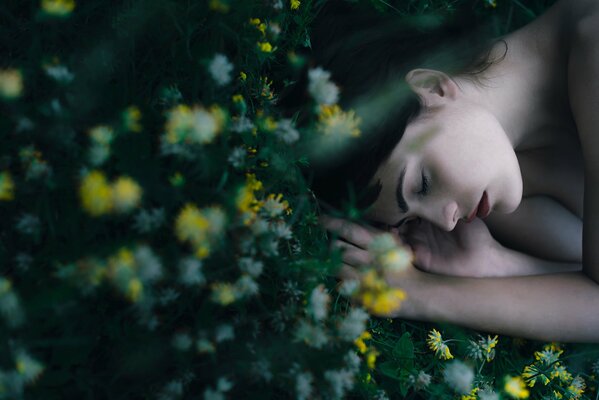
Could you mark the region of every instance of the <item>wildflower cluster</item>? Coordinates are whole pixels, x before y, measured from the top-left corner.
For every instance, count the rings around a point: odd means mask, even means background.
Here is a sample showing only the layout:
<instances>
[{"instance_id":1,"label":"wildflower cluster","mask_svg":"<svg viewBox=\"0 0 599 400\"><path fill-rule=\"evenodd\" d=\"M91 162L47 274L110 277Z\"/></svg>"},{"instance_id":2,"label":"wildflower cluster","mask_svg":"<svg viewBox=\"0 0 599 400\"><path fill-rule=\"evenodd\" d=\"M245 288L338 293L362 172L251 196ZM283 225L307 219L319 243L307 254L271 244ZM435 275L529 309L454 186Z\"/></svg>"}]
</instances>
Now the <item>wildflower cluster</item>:
<instances>
[{"instance_id":1,"label":"wildflower cluster","mask_svg":"<svg viewBox=\"0 0 599 400\"><path fill-rule=\"evenodd\" d=\"M79 189L79 195L82 208L90 215L96 217L113 213L127 213L139 206L143 191L140 185L130 177L124 176L117 178L113 183L109 183L104 173L98 170L94 170L85 174L81 182Z\"/></svg>"}]
</instances>

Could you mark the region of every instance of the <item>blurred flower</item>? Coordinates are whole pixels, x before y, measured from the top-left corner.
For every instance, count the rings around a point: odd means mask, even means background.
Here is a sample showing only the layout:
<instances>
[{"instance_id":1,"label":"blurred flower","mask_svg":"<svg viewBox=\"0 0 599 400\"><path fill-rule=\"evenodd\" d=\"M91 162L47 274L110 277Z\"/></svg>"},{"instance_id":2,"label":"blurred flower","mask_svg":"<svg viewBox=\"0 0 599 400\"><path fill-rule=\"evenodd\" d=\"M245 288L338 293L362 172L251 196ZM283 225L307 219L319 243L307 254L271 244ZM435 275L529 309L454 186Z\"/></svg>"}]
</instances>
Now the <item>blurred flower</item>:
<instances>
[{"instance_id":1,"label":"blurred flower","mask_svg":"<svg viewBox=\"0 0 599 400\"><path fill-rule=\"evenodd\" d=\"M231 131L237 133L241 133L250 131L255 129L255 126L252 121L248 118L244 116L239 116L241 117L233 117L232 122Z\"/></svg>"},{"instance_id":2,"label":"blurred flower","mask_svg":"<svg viewBox=\"0 0 599 400\"><path fill-rule=\"evenodd\" d=\"M468 394L472 389L472 385L474 378L474 372L472 368L461 361L457 360L452 360L446 364L443 374L444 381L455 391L460 394Z\"/></svg>"},{"instance_id":3,"label":"blurred flower","mask_svg":"<svg viewBox=\"0 0 599 400\"><path fill-rule=\"evenodd\" d=\"M226 341L233 340L235 337L233 326L229 324L223 324L218 326L217 326L215 330L215 340L218 344L219 343Z\"/></svg>"},{"instance_id":4,"label":"blurred flower","mask_svg":"<svg viewBox=\"0 0 599 400\"><path fill-rule=\"evenodd\" d=\"M218 12L223 14L228 12L230 8L229 0L210 0L209 2L209 6L210 10Z\"/></svg>"},{"instance_id":5,"label":"blurred flower","mask_svg":"<svg viewBox=\"0 0 599 400\"><path fill-rule=\"evenodd\" d=\"M360 353L365 354L368 349L367 344L366 346L365 340L369 340L372 339L372 335L366 330L364 330L357 339L354 340L354 343L358 349Z\"/></svg>"},{"instance_id":6,"label":"blurred flower","mask_svg":"<svg viewBox=\"0 0 599 400\"><path fill-rule=\"evenodd\" d=\"M52 169L48 166L47 162L43 160L41 152L35 149L36 148L32 145L21 148L19 151L19 157L23 166L23 168L26 172L26 180L37 179L43 177L47 177L52 174Z\"/></svg>"},{"instance_id":7,"label":"blurred flower","mask_svg":"<svg viewBox=\"0 0 599 400\"><path fill-rule=\"evenodd\" d=\"M43 65L44 70L47 75L51 78L58 82L63 84L67 84L73 81L74 77L73 73L71 73L67 67L63 65L59 65L57 61L52 64L47 64Z\"/></svg>"},{"instance_id":8,"label":"blurred flower","mask_svg":"<svg viewBox=\"0 0 599 400\"><path fill-rule=\"evenodd\" d=\"M40 219L36 216L32 214L27 213L23 213L17 220L15 228L22 234L36 238L40 236L41 230L41 224Z\"/></svg>"},{"instance_id":9,"label":"blurred flower","mask_svg":"<svg viewBox=\"0 0 599 400\"><path fill-rule=\"evenodd\" d=\"M110 155L110 146L115 137L114 131L110 126L100 125L89 130L88 133L92 142L89 152L89 161L94 166L98 166L104 163Z\"/></svg>"},{"instance_id":10,"label":"blurred flower","mask_svg":"<svg viewBox=\"0 0 599 400\"><path fill-rule=\"evenodd\" d=\"M291 10L295 10L299 8L301 3L300 2L299 0L290 0L290 6Z\"/></svg>"},{"instance_id":11,"label":"blurred flower","mask_svg":"<svg viewBox=\"0 0 599 400\"><path fill-rule=\"evenodd\" d=\"M566 383L570 383L573 379L572 375L568 372L565 366L558 363L556 364L555 364L550 376L553 380L553 378L558 378L561 382Z\"/></svg>"},{"instance_id":12,"label":"blurred flower","mask_svg":"<svg viewBox=\"0 0 599 400\"><path fill-rule=\"evenodd\" d=\"M524 379L528 386L533 387L536 383L537 380L540 380L546 386L550 381L550 377L545 374L544 369L540 368L537 364L534 363L524 367L522 375Z\"/></svg>"},{"instance_id":13,"label":"blurred flower","mask_svg":"<svg viewBox=\"0 0 599 400\"><path fill-rule=\"evenodd\" d=\"M252 277L257 278L262 273L264 264L260 261L257 261L250 257L243 257L239 259L238 264L241 271L247 273Z\"/></svg>"},{"instance_id":14,"label":"blurred flower","mask_svg":"<svg viewBox=\"0 0 599 400\"><path fill-rule=\"evenodd\" d=\"M481 360L485 359L487 362L491 362L495 356L495 352L494 348L498 342L498 337L496 334L495 337L487 336L487 338L481 337L478 342L471 340L468 348L468 352L470 357L477 360Z\"/></svg>"},{"instance_id":15,"label":"blurred flower","mask_svg":"<svg viewBox=\"0 0 599 400\"><path fill-rule=\"evenodd\" d=\"M262 22L261 21L259 18L251 18L250 20L250 24L254 25L261 33L264 37L266 30L266 24Z\"/></svg>"},{"instance_id":16,"label":"blurred flower","mask_svg":"<svg viewBox=\"0 0 599 400\"><path fill-rule=\"evenodd\" d=\"M141 132L143 128L140 123L141 119L141 112L138 106L133 105L125 109L121 115L123 123L125 129L131 132Z\"/></svg>"},{"instance_id":17,"label":"blurred flower","mask_svg":"<svg viewBox=\"0 0 599 400\"><path fill-rule=\"evenodd\" d=\"M232 382L225 378L221 377L217 382L216 389L209 387L204 391L204 400L225 400L224 393L228 392L232 388L233 384Z\"/></svg>"},{"instance_id":18,"label":"blurred flower","mask_svg":"<svg viewBox=\"0 0 599 400\"><path fill-rule=\"evenodd\" d=\"M264 213L268 216L272 218L276 217L280 215L284 212L289 209L289 205L287 200L282 200L283 196L280 192L278 195L273 194L269 194L266 199L263 203L261 208Z\"/></svg>"},{"instance_id":19,"label":"blurred flower","mask_svg":"<svg viewBox=\"0 0 599 400\"><path fill-rule=\"evenodd\" d=\"M314 378L312 374L308 372L301 372L296 375L295 382L295 386L296 396L297 400L306 400L310 399L313 390L312 385Z\"/></svg>"},{"instance_id":20,"label":"blurred flower","mask_svg":"<svg viewBox=\"0 0 599 400\"><path fill-rule=\"evenodd\" d=\"M308 71L309 84L308 85L308 91L315 101L320 105L333 105L338 102L339 92L339 88L332 82L330 80L331 73L319 67Z\"/></svg>"},{"instance_id":21,"label":"blurred flower","mask_svg":"<svg viewBox=\"0 0 599 400\"><path fill-rule=\"evenodd\" d=\"M148 245L140 245L135 249L134 254L135 262L137 266L137 273L142 282L154 282L162 278L163 274L163 269L161 261Z\"/></svg>"},{"instance_id":22,"label":"blurred flower","mask_svg":"<svg viewBox=\"0 0 599 400\"><path fill-rule=\"evenodd\" d=\"M338 332L341 339L349 341L353 341L357 339L360 335L366 328L366 322L368 321L369 317L368 313L361 308L352 308L351 310L344 319L342 319L338 326Z\"/></svg>"},{"instance_id":23,"label":"blurred flower","mask_svg":"<svg viewBox=\"0 0 599 400\"><path fill-rule=\"evenodd\" d=\"M310 346L317 349L321 348L328 342L328 338L325 332L321 326L313 325L305 319L301 319L298 324L294 332L294 337L296 341L301 341Z\"/></svg>"},{"instance_id":24,"label":"blurred flower","mask_svg":"<svg viewBox=\"0 0 599 400\"><path fill-rule=\"evenodd\" d=\"M240 70L239 79L242 81L246 81L247 77L247 74L245 72L241 71Z\"/></svg>"},{"instance_id":25,"label":"blurred flower","mask_svg":"<svg viewBox=\"0 0 599 400\"><path fill-rule=\"evenodd\" d=\"M278 11L282 10L284 6L282 0L273 0L272 5L273 3L273 8Z\"/></svg>"},{"instance_id":26,"label":"blurred flower","mask_svg":"<svg viewBox=\"0 0 599 400\"><path fill-rule=\"evenodd\" d=\"M361 123L361 118L355 116L355 112L352 110L348 112L343 112L338 105L334 105L330 106L320 106L320 113L318 117L319 121L317 126L319 131L325 135L334 139L349 137L355 137L360 136L360 130L357 126Z\"/></svg>"},{"instance_id":27,"label":"blurred flower","mask_svg":"<svg viewBox=\"0 0 599 400\"><path fill-rule=\"evenodd\" d=\"M237 298L235 288L232 284L224 282L216 282L210 285L212 290L211 299L215 302L221 305L225 306L230 304L234 302Z\"/></svg>"},{"instance_id":28,"label":"blurred flower","mask_svg":"<svg viewBox=\"0 0 599 400\"><path fill-rule=\"evenodd\" d=\"M514 377L506 376L504 382L504 390L507 394L513 398L518 399L525 399L529 397L530 393L525 384L524 380L519 376Z\"/></svg>"},{"instance_id":29,"label":"blurred flower","mask_svg":"<svg viewBox=\"0 0 599 400\"><path fill-rule=\"evenodd\" d=\"M41 7L44 12L50 15L54 16L63 17L67 16L71 14L75 7L75 0L42 0Z\"/></svg>"},{"instance_id":30,"label":"blurred flower","mask_svg":"<svg viewBox=\"0 0 599 400\"><path fill-rule=\"evenodd\" d=\"M268 27L268 28L272 35L276 38L280 35L281 31L281 28L279 24L275 22L269 22Z\"/></svg>"},{"instance_id":31,"label":"blurred flower","mask_svg":"<svg viewBox=\"0 0 599 400\"><path fill-rule=\"evenodd\" d=\"M449 348L446 343L443 339L440 332L435 329L431 329L433 330L428 334L427 345L431 350L435 351L435 355L441 359L449 360L453 358Z\"/></svg>"},{"instance_id":32,"label":"blurred flower","mask_svg":"<svg viewBox=\"0 0 599 400\"><path fill-rule=\"evenodd\" d=\"M406 297L405 292L400 289L390 287L379 273L375 269L371 269L362 275L360 287L360 290L356 296L361 302L364 307L371 313L378 315L389 315L395 312L401 307L401 303Z\"/></svg>"},{"instance_id":33,"label":"blurred flower","mask_svg":"<svg viewBox=\"0 0 599 400\"><path fill-rule=\"evenodd\" d=\"M133 228L139 233L148 233L152 232L156 230L164 224L166 220L165 213L163 208L157 208L149 210L142 209L135 215Z\"/></svg>"},{"instance_id":34,"label":"blurred flower","mask_svg":"<svg viewBox=\"0 0 599 400\"><path fill-rule=\"evenodd\" d=\"M121 213L127 213L139 206L142 195L142 189L134 180L128 177L119 177L113 185L112 191L114 211Z\"/></svg>"},{"instance_id":35,"label":"blurred flower","mask_svg":"<svg viewBox=\"0 0 599 400\"><path fill-rule=\"evenodd\" d=\"M242 168L245 164L246 152L243 147L235 147L231 152L228 157L227 160L234 168Z\"/></svg>"},{"instance_id":36,"label":"blurred flower","mask_svg":"<svg viewBox=\"0 0 599 400\"><path fill-rule=\"evenodd\" d=\"M16 266L17 269L21 272L27 272L30 268L33 263L34 259L30 254L22 252L19 252L14 258L14 262Z\"/></svg>"},{"instance_id":37,"label":"blurred flower","mask_svg":"<svg viewBox=\"0 0 599 400\"><path fill-rule=\"evenodd\" d=\"M177 171L170 178L169 176L169 181L172 186L177 187L182 187L185 183L185 178L181 173Z\"/></svg>"},{"instance_id":38,"label":"blurred flower","mask_svg":"<svg viewBox=\"0 0 599 400\"><path fill-rule=\"evenodd\" d=\"M219 206L213 206L199 210L193 203L187 203L179 213L175 222L175 233L179 240L183 242L190 242L198 252L197 255L201 258L208 256L210 251L211 245L220 239L226 223L226 216Z\"/></svg>"},{"instance_id":39,"label":"blurred flower","mask_svg":"<svg viewBox=\"0 0 599 400\"><path fill-rule=\"evenodd\" d=\"M14 184L11 175L9 171L4 171L0 173L0 200L10 201L14 199Z\"/></svg>"},{"instance_id":40,"label":"blurred flower","mask_svg":"<svg viewBox=\"0 0 599 400\"><path fill-rule=\"evenodd\" d=\"M403 246L399 246L391 234L385 233L376 236L370 243L368 247L368 251L372 256L374 262L385 270L398 271L405 270L413 262L413 255L409 248Z\"/></svg>"},{"instance_id":41,"label":"blurred flower","mask_svg":"<svg viewBox=\"0 0 599 400\"><path fill-rule=\"evenodd\" d=\"M469 394L465 394L460 397L460 400L477 400L477 394L479 390L479 388L473 388L470 392Z\"/></svg>"},{"instance_id":42,"label":"blurred flower","mask_svg":"<svg viewBox=\"0 0 599 400\"><path fill-rule=\"evenodd\" d=\"M580 399L583 394L585 389L586 389L586 385L582 377L580 376L576 376L571 383L566 389L568 394L568 398L576 400Z\"/></svg>"},{"instance_id":43,"label":"blurred flower","mask_svg":"<svg viewBox=\"0 0 599 400\"><path fill-rule=\"evenodd\" d=\"M9 100L15 99L21 96L23 91L23 79L22 74L19 70L15 69L8 69L6 70L0 70L0 97Z\"/></svg>"},{"instance_id":44,"label":"blurred flower","mask_svg":"<svg viewBox=\"0 0 599 400\"><path fill-rule=\"evenodd\" d=\"M309 297L307 310L309 315L316 321L320 321L326 318L328 313L328 309L330 301L330 295L325 291L323 283L319 285L313 289Z\"/></svg>"},{"instance_id":45,"label":"blurred flower","mask_svg":"<svg viewBox=\"0 0 599 400\"><path fill-rule=\"evenodd\" d=\"M188 286L199 285L203 285L205 282L205 278L202 272L202 263L201 261L191 257L188 257L181 260L178 265L179 269L179 281L183 284Z\"/></svg>"},{"instance_id":46,"label":"blurred flower","mask_svg":"<svg viewBox=\"0 0 599 400\"><path fill-rule=\"evenodd\" d=\"M499 395L492 390L487 388L488 389L483 389L478 392L478 396L479 400L500 400Z\"/></svg>"},{"instance_id":47,"label":"blurred flower","mask_svg":"<svg viewBox=\"0 0 599 400\"><path fill-rule=\"evenodd\" d=\"M342 281L342 283L338 286L338 290L341 295L346 296L352 296L356 294L356 293L360 288L360 281L356 279L346 279Z\"/></svg>"},{"instance_id":48,"label":"blurred flower","mask_svg":"<svg viewBox=\"0 0 599 400\"><path fill-rule=\"evenodd\" d=\"M211 143L214 139L221 131L226 119L226 114L217 106L212 106L209 111L202 107L196 105L192 108L186 105L179 105L168 111L166 127L166 140L170 143L185 143L206 144Z\"/></svg>"},{"instance_id":49,"label":"blurred flower","mask_svg":"<svg viewBox=\"0 0 599 400\"><path fill-rule=\"evenodd\" d=\"M421 370L420 369L417 376L416 376L412 374L408 377L408 381L414 388L414 389L418 391L427 388L431 382L431 375L430 375L425 372Z\"/></svg>"},{"instance_id":50,"label":"blurred flower","mask_svg":"<svg viewBox=\"0 0 599 400\"><path fill-rule=\"evenodd\" d=\"M334 399L341 399L345 397L346 392L352 389L354 385L354 374L350 371L343 369L339 370L328 370L324 372L324 379L328 382L333 396L331 397Z\"/></svg>"},{"instance_id":51,"label":"blurred flower","mask_svg":"<svg viewBox=\"0 0 599 400\"><path fill-rule=\"evenodd\" d=\"M180 351L186 351L190 349L193 343L193 341L190 335L186 333L178 333L173 336L173 337L171 341L172 346L176 349Z\"/></svg>"},{"instance_id":52,"label":"blurred flower","mask_svg":"<svg viewBox=\"0 0 599 400\"><path fill-rule=\"evenodd\" d=\"M12 282L4 277L0 277L0 314L3 318L6 324L11 328L16 328L22 325L25 320L24 312L19 299L17 295L12 288Z\"/></svg>"},{"instance_id":53,"label":"blurred flower","mask_svg":"<svg viewBox=\"0 0 599 400\"><path fill-rule=\"evenodd\" d=\"M259 291L259 287L255 280L249 275L243 274L235 283L235 289L237 293L238 293L240 297L250 297L256 295Z\"/></svg>"},{"instance_id":54,"label":"blurred flower","mask_svg":"<svg viewBox=\"0 0 599 400\"><path fill-rule=\"evenodd\" d=\"M16 370L26 383L32 383L36 381L43 372L45 368L42 363L36 360L23 350L18 350L15 358Z\"/></svg>"},{"instance_id":55,"label":"blurred flower","mask_svg":"<svg viewBox=\"0 0 599 400\"><path fill-rule=\"evenodd\" d=\"M83 209L89 214L95 217L107 214L112 211L113 205L112 187L108 183L104 174L101 171L95 170L86 174L82 181L79 189L79 193Z\"/></svg>"},{"instance_id":56,"label":"blurred flower","mask_svg":"<svg viewBox=\"0 0 599 400\"><path fill-rule=\"evenodd\" d=\"M270 53L274 51L273 47L272 46L269 42L258 42L257 44L258 48L261 52L268 53Z\"/></svg>"},{"instance_id":57,"label":"blurred flower","mask_svg":"<svg viewBox=\"0 0 599 400\"><path fill-rule=\"evenodd\" d=\"M545 366L549 366L557 362L560 356L564 352L561 350L553 349L549 347L545 347L544 350L535 352L534 355L535 359Z\"/></svg>"},{"instance_id":58,"label":"blurred flower","mask_svg":"<svg viewBox=\"0 0 599 400\"><path fill-rule=\"evenodd\" d=\"M279 122L275 131L275 135L282 141L287 144L293 144L299 139L300 135L297 129L293 125L292 119L283 119L279 121Z\"/></svg>"},{"instance_id":59,"label":"blurred flower","mask_svg":"<svg viewBox=\"0 0 599 400\"><path fill-rule=\"evenodd\" d=\"M218 86L225 86L231 82L231 73L234 67L233 66L225 55L217 53L213 58L208 65L208 70L212 78Z\"/></svg>"}]
</instances>

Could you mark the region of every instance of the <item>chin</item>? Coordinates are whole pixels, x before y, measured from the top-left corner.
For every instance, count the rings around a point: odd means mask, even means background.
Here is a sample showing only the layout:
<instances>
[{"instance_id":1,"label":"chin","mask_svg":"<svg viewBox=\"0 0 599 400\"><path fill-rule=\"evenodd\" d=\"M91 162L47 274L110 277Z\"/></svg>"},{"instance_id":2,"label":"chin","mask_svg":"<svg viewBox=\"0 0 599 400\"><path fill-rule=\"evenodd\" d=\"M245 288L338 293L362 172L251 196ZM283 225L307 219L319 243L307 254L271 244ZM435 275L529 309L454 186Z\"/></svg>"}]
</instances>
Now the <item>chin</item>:
<instances>
[{"instance_id":1,"label":"chin","mask_svg":"<svg viewBox=\"0 0 599 400\"><path fill-rule=\"evenodd\" d=\"M522 189L509 192L509 194L496 202L492 207L492 210L496 212L506 214L513 213L519 206L521 202L522 198Z\"/></svg>"}]
</instances>

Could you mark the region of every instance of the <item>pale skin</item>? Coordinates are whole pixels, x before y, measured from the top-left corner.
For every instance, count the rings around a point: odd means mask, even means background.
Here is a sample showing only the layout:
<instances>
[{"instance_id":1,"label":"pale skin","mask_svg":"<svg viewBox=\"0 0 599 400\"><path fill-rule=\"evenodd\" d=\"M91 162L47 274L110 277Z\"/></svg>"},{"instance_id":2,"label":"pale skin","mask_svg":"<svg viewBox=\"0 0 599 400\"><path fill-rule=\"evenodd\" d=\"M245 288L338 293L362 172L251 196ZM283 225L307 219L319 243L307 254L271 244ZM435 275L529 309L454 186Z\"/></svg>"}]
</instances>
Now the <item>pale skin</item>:
<instances>
[{"instance_id":1,"label":"pale skin","mask_svg":"<svg viewBox=\"0 0 599 400\"><path fill-rule=\"evenodd\" d=\"M367 218L388 228L379 229L325 216L321 220L326 228L337 233L340 239L334 244L344 249L342 278L358 278L358 269L369 262L367 247L375 236L386 231L393 232L399 244L409 245L415 253L414 265L402 272L386 274L388 282L405 290L408 296L399 310L388 316L427 321L448 322L479 330L539 340L569 342L599 342L599 112L599 3L591 0L564 1L560 0L535 21L503 38L509 44L506 57L483 73L484 86L460 77L450 77L441 71L416 69L407 74L406 81L422 101L424 118L416 119L407 126L403 137L377 171L373 180L382 183L382 192L367 213ZM465 222L477 207L484 191L488 195L490 210L488 217ZM409 208L407 213L398 206L395 194L399 175L406 168L402 193ZM493 54L503 55L504 45L497 45ZM422 192L423 175L428 183L427 193ZM397 228L392 227L403 219L410 221Z\"/></svg>"}]
</instances>

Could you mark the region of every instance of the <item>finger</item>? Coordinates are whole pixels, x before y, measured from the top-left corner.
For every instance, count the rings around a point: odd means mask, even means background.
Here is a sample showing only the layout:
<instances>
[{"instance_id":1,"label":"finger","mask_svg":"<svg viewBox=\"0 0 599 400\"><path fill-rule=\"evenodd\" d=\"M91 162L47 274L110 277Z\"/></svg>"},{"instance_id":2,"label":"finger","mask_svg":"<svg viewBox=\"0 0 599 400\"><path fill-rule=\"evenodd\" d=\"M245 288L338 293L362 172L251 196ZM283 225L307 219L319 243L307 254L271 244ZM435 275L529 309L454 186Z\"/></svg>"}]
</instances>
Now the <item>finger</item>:
<instances>
[{"instance_id":1,"label":"finger","mask_svg":"<svg viewBox=\"0 0 599 400\"><path fill-rule=\"evenodd\" d=\"M332 231L337 234L342 238L364 249L366 249L376 233L384 232L376 230L373 228L367 228L351 222L344 219L336 218L324 215L321 215L319 219L322 225L328 230Z\"/></svg>"},{"instance_id":2,"label":"finger","mask_svg":"<svg viewBox=\"0 0 599 400\"><path fill-rule=\"evenodd\" d=\"M360 274L356 268L352 266L347 264L343 264L341 269L338 275L340 279L344 280L342 281L349 280L355 280L359 281L360 279Z\"/></svg>"},{"instance_id":3,"label":"finger","mask_svg":"<svg viewBox=\"0 0 599 400\"><path fill-rule=\"evenodd\" d=\"M372 257L368 251L357 247L349 243L344 242L339 240L334 241L334 246L342 250L342 260L346 263L353 266L366 265L372 263Z\"/></svg>"}]
</instances>

